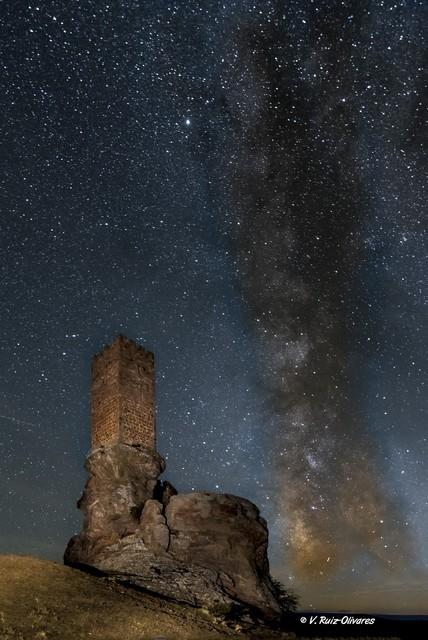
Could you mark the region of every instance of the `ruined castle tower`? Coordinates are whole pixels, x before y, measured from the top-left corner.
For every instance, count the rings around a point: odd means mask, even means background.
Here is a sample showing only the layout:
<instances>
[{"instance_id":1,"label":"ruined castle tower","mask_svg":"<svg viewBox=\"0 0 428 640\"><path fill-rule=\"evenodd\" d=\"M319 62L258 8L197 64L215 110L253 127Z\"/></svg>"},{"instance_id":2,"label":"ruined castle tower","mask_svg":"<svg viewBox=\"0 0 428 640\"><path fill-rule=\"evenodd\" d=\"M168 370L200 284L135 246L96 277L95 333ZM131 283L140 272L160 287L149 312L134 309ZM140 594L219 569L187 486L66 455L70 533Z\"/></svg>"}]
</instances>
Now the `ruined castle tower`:
<instances>
[{"instance_id":1,"label":"ruined castle tower","mask_svg":"<svg viewBox=\"0 0 428 640\"><path fill-rule=\"evenodd\" d=\"M86 459L87 481L78 505L84 514L83 531L71 538L64 555L64 562L68 565L100 572L128 585L151 591L166 598L210 609L216 613L249 608L273 619L281 615L275 589L270 577L267 552L268 534L265 520L261 518L257 507L247 500L233 495L206 492L178 493L168 481L160 481L159 477L165 469L165 461L155 449L154 392L154 358L152 354L125 337L119 336L92 360L92 450Z\"/></svg>"},{"instance_id":2,"label":"ruined castle tower","mask_svg":"<svg viewBox=\"0 0 428 640\"><path fill-rule=\"evenodd\" d=\"M154 354L123 336L118 336L114 341L93 358L91 371L92 375L91 394L91 437L93 450L101 446L109 446L120 443L145 446L154 449L156 444L154 406Z\"/></svg>"}]
</instances>

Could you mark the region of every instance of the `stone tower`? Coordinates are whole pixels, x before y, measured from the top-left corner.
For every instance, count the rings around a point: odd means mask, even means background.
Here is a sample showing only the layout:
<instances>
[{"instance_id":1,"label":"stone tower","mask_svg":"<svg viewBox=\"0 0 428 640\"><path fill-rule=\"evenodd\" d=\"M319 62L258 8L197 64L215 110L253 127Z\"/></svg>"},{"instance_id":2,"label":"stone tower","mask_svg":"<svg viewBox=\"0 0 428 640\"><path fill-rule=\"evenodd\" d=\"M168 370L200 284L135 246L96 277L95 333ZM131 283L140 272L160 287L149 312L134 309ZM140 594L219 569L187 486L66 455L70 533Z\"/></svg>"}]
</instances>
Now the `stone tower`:
<instances>
[{"instance_id":1,"label":"stone tower","mask_svg":"<svg viewBox=\"0 0 428 640\"><path fill-rule=\"evenodd\" d=\"M91 370L92 375L91 394L91 429L92 449L121 443L133 445L142 445L152 449L156 447L154 404L154 389L155 385L154 370L154 354L123 336L119 336L93 358Z\"/></svg>"}]
</instances>

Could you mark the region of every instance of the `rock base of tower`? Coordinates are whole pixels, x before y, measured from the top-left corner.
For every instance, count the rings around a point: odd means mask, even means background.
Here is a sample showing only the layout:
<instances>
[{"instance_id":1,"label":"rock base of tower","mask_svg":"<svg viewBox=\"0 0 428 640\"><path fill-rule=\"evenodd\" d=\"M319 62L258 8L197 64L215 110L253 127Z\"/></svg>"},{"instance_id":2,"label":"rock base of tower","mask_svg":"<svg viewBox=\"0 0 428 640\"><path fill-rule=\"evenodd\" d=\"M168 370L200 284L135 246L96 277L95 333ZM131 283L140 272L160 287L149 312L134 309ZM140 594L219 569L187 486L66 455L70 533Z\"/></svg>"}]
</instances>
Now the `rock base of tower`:
<instances>
[{"instance_id":1,"label":"rock base of tower","mask_svg":"<svg viewBox=\"0 0 428 640\"><path fill-rule=\"evenodd\" d=\"M125 582L190 604L224 612L231 608L248 607L267 617L276 617L280 611L269 573L267 554L268 533L265 521L260 516L257 507L245 499L226 494L206 493L178 494L168 482L160 483L158 477L166 467L164 461L156 451L142 447L120 444L110 447L101 447L87 456L86 467L89 477L78 505L85 515L83 532L71 539L65 552L64 561L69 565L91 567Z\"/></svg>"}]
</instances>

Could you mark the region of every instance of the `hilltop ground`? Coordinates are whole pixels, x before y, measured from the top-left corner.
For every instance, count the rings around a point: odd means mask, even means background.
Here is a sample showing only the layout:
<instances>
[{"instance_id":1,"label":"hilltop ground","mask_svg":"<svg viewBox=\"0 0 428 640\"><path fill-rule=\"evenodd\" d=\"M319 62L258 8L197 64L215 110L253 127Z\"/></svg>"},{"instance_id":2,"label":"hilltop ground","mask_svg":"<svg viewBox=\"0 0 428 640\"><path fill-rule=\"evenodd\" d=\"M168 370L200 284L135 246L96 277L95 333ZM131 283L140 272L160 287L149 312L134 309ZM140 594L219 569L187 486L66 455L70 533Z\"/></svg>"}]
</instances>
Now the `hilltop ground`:
<instances>
[{"instance_id":1,"label":"hilltop ground","mask_svg":"<svg viewBox=\"0 0 428 640\"><path fill-rule=\"evenodd\" d=\"M225 623L202 610L119 585L108 578L92 575L48 561L26 556L0 555L0 640L227 640L296 640L296 634L251 627L243 628ZM423 636L411 634L386 634L390 640L392 635L406 638L427 637L426 630ZM312 637L328 639L313 632Z\"/></svg>"},{"instance_id":2,"label":"hilltop ground","mask_svg":"<svg viewBox=\"0 0 428 640\"><path fill-rule=\"evenodd\" d=\"M0 557L0 640L214 640L219 640L227 638L238 638L242 640L251 636L227 627L207 613L189 606L174 603L161 598L122 587L106 579L87 574L55 563L30 557L9 555ZM285 638L289 636L259 630L254 638Z\"/></svg>"}]
</instances>

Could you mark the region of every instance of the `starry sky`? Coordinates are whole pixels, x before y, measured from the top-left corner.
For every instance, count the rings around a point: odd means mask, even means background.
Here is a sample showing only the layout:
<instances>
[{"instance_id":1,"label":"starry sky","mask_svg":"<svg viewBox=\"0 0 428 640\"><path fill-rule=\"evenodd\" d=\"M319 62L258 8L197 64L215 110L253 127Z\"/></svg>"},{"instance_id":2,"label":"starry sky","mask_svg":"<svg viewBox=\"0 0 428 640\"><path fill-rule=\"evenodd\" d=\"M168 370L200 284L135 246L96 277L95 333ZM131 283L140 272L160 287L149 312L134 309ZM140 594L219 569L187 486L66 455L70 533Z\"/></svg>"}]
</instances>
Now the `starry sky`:
<instances>
[{"instance_id":1,"label":"starry sky","mask_svg":"<svg viewBox=\"0 0 428 640\"><path fill-rule=\"evenodd\" d=\"M121 332L156 352L158 449L167 459L166 477L181 491L206 490L241 494L257 503L269 524L271 572L301 595L302 607L428 613L427 368L427 231L426 214L427 102L425 29L428 5L424 0L225 0L221 1L117 0L20 0L0 4L1 43L0 266L0 550L60 560L69 537L81 527L75 503L84 484L83 460L89 449L89 368L91 356Z\"/></svg>"}]
</instances>

